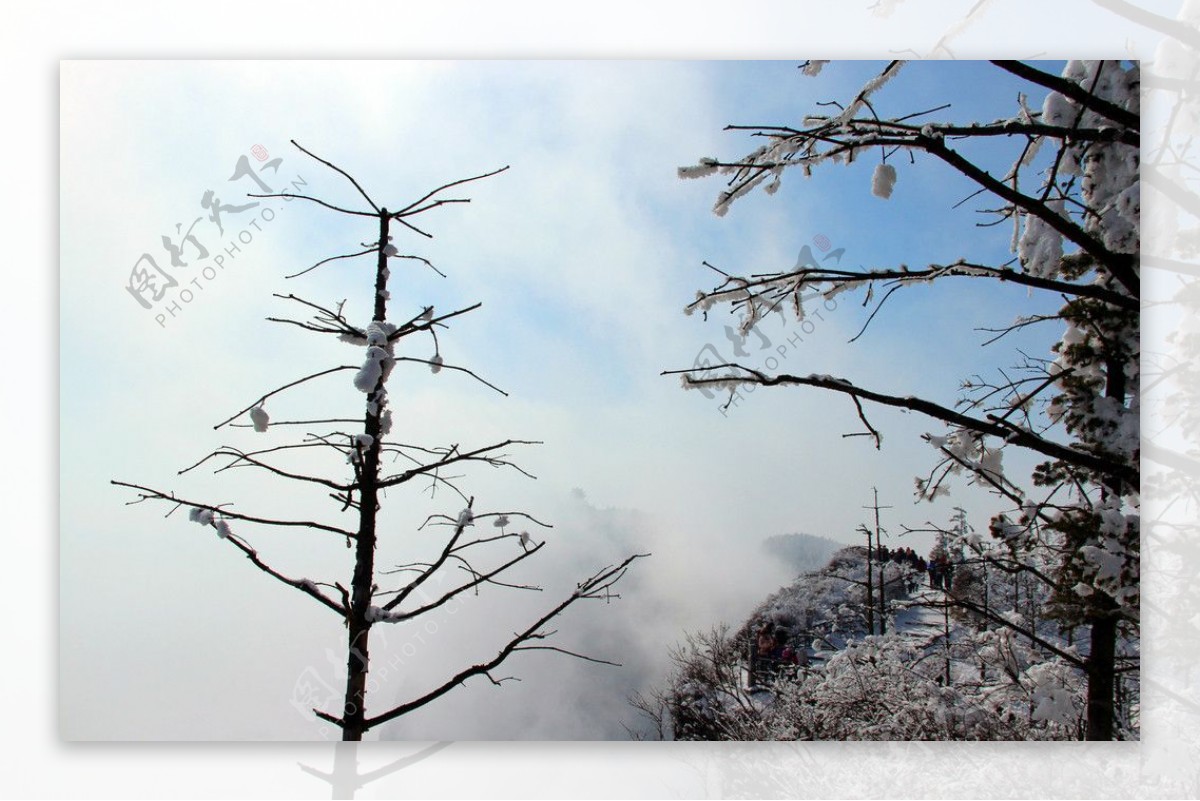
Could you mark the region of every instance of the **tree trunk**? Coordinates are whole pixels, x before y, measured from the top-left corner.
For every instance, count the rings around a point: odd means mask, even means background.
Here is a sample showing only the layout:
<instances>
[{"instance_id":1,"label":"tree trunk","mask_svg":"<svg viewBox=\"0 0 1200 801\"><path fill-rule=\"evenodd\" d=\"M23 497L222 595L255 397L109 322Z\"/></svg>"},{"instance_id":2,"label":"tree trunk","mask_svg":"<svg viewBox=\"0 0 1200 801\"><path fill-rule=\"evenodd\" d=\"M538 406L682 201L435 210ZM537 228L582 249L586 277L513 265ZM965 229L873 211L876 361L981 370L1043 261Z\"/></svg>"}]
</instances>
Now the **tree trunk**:
<instances>
[{"instance_id":1,"label":"tree trunk","mask_svg":"<svg viewBox=\"0 0 1200 801\"><path fill-rule=\"evenodd\" d=\"M1115 658L1117 634L1117 603L1107 595L1098 593L1097 603L1100 608L1088 615L1087 621L1090 625L1090 650L1086 665L1087 685L1087 715L1086 740L1112 740L1115 732L1114 692L1115 686ZM1123 362L1110 354L1105 356L1106 379L1105 396L1124 404L1127 384ZM1110 479L1104 483L1104 495L1112 494L1121 495L1124 489L1119 482Z\"/></svg>"},{"instance_id":2,"label":"tree trunk","mask_svg":"<svg viewBox=\"0 0 1200 801\"><path fill-rule=\"evenodd\" d=\"M368 396L368 408L364 423L364 433L371 437L371 444L364 450L359 495L360 520L355 558L348 629L347 683L342 717L343 741L360 741L365 730L365 703L366 681L369 665L369 635L371 623L367 618L373 594L380 439L384 379L382 374L376 386ZM388 242L389 217L386 209L380 209L379 247L373 320L386 321L387 254L383 251Z\"/></svg>"},{"instance_id":3,"label":"tree trunk","mask_svg":"<svg viewBox=\"0 0 1200 801\"><path fill-rule=\"evenodd\" d=\"M886 560L880 560L879 575L879 609L880 635L886 634L886 607L885 580L884 576L885 572ZM876 549L877 555L880 551L879 546L879 535L877 529L876 536Z\"/></svg>"},{"instance_id":4,"label":"tree trunk","mask_svg":"<svg viewBox=\"0 0 1200 801\"><path fill-rule=\"evenodd\" d=\"M875 605L873 595L873 589L874 585L873 576L873 548L871 535L868 531L867 536L867 575L866 585L867 607L867 619L868 633L873 635L875 632L874 617Z\"/></svg>"},{"instance_id":5,"label":"tree trunk","mask_svg":"<svg viewBox=\"0 0 1200 801\"><path fill-rule=\"evenodd\" d=\"M943 601L944 628L944 653L945 657L944 662L944 686L949 687L951 684L950 631L949 610L950 605L949 601Z\"/></svg>"},{"instance_id":6,"label":"tree trunk","mask_svg":"<svg viewBox=\"0 0 1200 801\"><path fill-rule=\"evenodd\" d=\"M1114 692L1115 686L1115 657L1117 633L1117 620L1115 616L1101 614L1090 618L1090 652L1086 665L1088 681L1087 692L1087 717L1086 740L1112 741L1115 731Z\"/></svg>"}]
</instances>

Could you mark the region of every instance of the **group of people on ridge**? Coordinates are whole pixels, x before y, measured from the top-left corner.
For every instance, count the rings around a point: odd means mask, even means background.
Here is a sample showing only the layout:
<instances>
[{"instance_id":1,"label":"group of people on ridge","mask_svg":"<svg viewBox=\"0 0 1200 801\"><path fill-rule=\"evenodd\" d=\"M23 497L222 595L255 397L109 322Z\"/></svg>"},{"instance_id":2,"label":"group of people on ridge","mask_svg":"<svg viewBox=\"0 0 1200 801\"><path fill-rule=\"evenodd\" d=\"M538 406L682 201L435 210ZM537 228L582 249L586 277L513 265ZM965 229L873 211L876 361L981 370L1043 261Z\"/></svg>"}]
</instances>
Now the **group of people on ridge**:
<instances>
[{"instance_id":1,"label":"group of people on ridge","mask_svg":"<svg viewBox=\"0 0 1200 801\"><path fill-rule=\"evenodd\" d=\"M935 549L935 553L930 555L928 561L909 547L904 547L889 549L881 544L877 550L877 556L880 561L891 561L898 564L907 565L920 574L928 574L930 588L947 590L951 588L953 576L953 567L946 554Z\"/></svg>"},{"instance_id":2,"label":"group of people on ridge","mask_svg":"<svg viewBox=\"0 0 1200 801\"><path fill-rule=\"evenodd\" d=\"M751 673L754 678L773 677L785 666L808 665L808 654L804 647L796 647L790 641L790 632L784 626L778 626L765 620L757 631L751 650ZM881 544L876 551L878 561L889 561L902 565L907 565L919 575L927 573L930 587L934 589L951 590L954 568L945 552L938 547L927 560L910 547L888 548Z\"/></svg>"},{"instance_id":3,"label":"group of people on ridge","mask_svg":"<svg viewBox=\"0 0 1200 801\"><path fill-rule=\"evenodd\" d=\"M753 652L754 672L759 674L766 673L775 673L785 666L794 665L804 665L808 663L807 652L803 647L793 646L790 642L790 632L782 626L776 626L770 622L764 622L757 632Z\"/></svg>"},{"instance_id":4,"label":"group of people on ridge","mask_svg":"<svg viewBox=\"0 0 1200 801\"><path fill-rule=\"evenodd\" d=\"M929 586L934 589L951 590L954 568L945 554L941 553L936 556L931 555L927 568L929 579Z\"/></svg>"},{"instance_id":5,"label":"group of people on ridge","mask_svg":"<svg viewBox=\"0 0 1200 801\"><path fill-rule=\"evenodd\" d=\"M881 543L877 550L878 560L883 561L891 561L898 564L907 565L914 569L923 572L927 569L925 560L910 547L904 547L889 549Z\"/></svg>"}]
</instances>

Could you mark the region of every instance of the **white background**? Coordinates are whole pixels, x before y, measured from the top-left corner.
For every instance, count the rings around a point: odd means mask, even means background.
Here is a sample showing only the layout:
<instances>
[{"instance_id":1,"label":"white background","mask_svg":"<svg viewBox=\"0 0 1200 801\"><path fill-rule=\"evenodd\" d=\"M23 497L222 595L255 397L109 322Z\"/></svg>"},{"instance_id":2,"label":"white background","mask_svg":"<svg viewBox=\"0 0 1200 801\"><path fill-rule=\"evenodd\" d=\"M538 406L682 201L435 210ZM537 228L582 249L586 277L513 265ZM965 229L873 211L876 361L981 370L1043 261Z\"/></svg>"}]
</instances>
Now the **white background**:
<instances>
[{"instance_id":1,"label":"white background","mask_svg":"<svg viewBox=\"0 0 1200 801\"><path fill-rule=\"evenodd\" d=\"M7 526L4 680L5 744L0 761L0 793L20 797L309 796L448 797L1004 796L1194 797L1197 793L1195 712L1171 696L1191 697L1195 593L1175 567L1196 562L1197 547L1174 542L1168 559L1157 560L1150 542L1146 562L1145 741L1139 745L793 744L694 745L674 744L371 744L350 755L327 745L87 745L59 741L56 687L57 573L57 225L58 59L88 58L461 58L470 57L735 58L880 57L899 52L940 57L1154 57L1164 35L1091 3L956 2L917 5L852 3L761 3L746 11L727 4L442 3L437 6L359 5L350 10L289 3L121 4L43 3L10 10L3 35L6 164L3 215L9 283L5 295L6 384L3 412L11 429L4 462ZM1140 3L1140 7L1174 18L1178 3ZM1146 338L1160 337L1162 321L1147 314ZM1147 497L1148 506L1173 500Z\"/></svg>"}]
</instances>

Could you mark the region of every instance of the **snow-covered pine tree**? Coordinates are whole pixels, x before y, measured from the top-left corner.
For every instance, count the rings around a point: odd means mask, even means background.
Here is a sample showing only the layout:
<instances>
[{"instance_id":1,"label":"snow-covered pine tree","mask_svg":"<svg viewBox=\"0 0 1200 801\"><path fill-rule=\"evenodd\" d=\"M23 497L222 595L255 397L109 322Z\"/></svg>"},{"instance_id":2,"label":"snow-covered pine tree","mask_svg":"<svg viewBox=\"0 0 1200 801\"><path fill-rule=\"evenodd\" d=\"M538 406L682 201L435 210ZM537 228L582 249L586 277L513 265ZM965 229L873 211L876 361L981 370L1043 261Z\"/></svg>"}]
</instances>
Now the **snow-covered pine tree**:
<instances>
[{"instance_id":1,"label":"snow-covered pine tree","mask_svg":"<svg viewBox=\"0 0 1200 801\"><path fill-rule=\"evenodd\" d=\"M730 388L740 384L809 386L848 396L877 448L881 437L863 409L864 402L914 411L949 426L945 433L925 435L941 461L916 487L924 498L945 492L949 475L962 474L1012 501L1014 511L993 521L991 533L1018 557L1045 546L1058 554L1051 577L1058 611L1086 627L1087 739L1107 740L1114 736L1113 700L1120 631L1136 639L1139 616L1139 365L1140 297L1139 68L1135 62L1070 61L1059 76L1023 62L997 61L994 66L1026 84L1014 107L973 123L927 121L940 109L882 117L873 102L904 65L891 61L850 100L817 108L800 126L736 126L767 142L738 160L707 158L679 172L685 179L717 174L729 179L713 210L719 215L756 187L775 194L785 171L811 172L830 165L878 156L870 190L887 199L906 169L942 167L964 175L992 205L983 209L1009 225L1014 260L1000 265L943 258L918 268L896 265L854 270L803 263L786 272L729 277L685 307L688 314L725 303L741 315L743 332L782 305L803 316L805 298L860 289L877 302L868 323L896 290L917 284L963 281L1009 282L1063 301L1057 313L1003 322L998 334L1028 326L1061 324L1045 355L1029 357L996 381L966 382L959 403L893 394L827 375L771 374L740 363L723 363L678 370L686 387ZM1011 168L995 176L972 155L978 141L1012 143ZM1022 449L1045 459L1029 479L1005 473L1001 460L1007 449ZM823 61L801 65L808 76L821 72ZM979 227L977 236L994 236L999 227Z\"/></svg>"},{"instance_id":2,"label":"snow-covered pine tree","mask_svg":"<svg viewBox=\"0 0 1200 801\"><path fill-rule=\"evenodd\" d=\"M615 663L560 648L548 642L555 632L545 626L579 601L620 597L612 591L639 553L582 578L574 590L520 630L497 637L495 655L461 668L436 687L391 708L368 715L367 688L371 662L370 637L373 626L416 621L464 595L490 586L533 591L541 588L501 580L514 568L546 547L521 528L546 525L521 511L481 511L445 469L482 465L521 471L505 449L537 443L512 439L477 447L410 445L411 425L403 442L391 436L394 424L387 386L399 365L460 373L500 391L468 369L444 361L436 334L451 320L479 308L479 304L439 314L431 304L410 316L391 310L391 260L411 259L436 269L423 257L403 254L393 242L393 230L427 235L413 220L440 207L470 200L446 195L447 190L501 173L508 168L451 182L391 209L376 203L353 176L292 142L299 150L348 179L367 206L359 209L342 208L315 197L290 193L255 195L251 197L309 201L335 213L363 219L371 226L367 240L352 252L325 258L290 279L342 259L374 258L374 269L367 274L372 289L371 320L354 324L343 312L344 303L332 308L289 294L275 297L299 305L314 316L307 319L267 318L348 343L359 351L357 362L316 371L256 397L253 402L215 426L250 428L259 434L277 426L361 423L360 430L309 434L301 442L252 450L231 446L220 447L181 474L214 460L222 471L234 466L260 469L302 487L328 489L334 513L352 518L341 525L313 520L285 520L237 511L222 503L182 498L173 492L120 481L111 483L137 492L135 503L157 501L188 510L189 520L214 529L221 541L245 555L262 573L309 596L334 613L347 632L347 661L344 704L337 710L312 709L316 716L340 728L343 740L360 741L366 731L433 702L471 678L481 676L500 684L491 672L518 651L553 651L594 662ZM440 524L447 533L439 554L430 561L408 561L399 570L381 571L376 564L377 547L396 544L395 533L385 536L379 525L383 491L423 479L461 499L456 508L431 514L426 524ZM353 557L345 574L325 580L289 576L263 559L245 532L260 527L300 527L316 535L344 537ZM310 381L349 372L345 391L361 393L362 417L325 420L271 421L267 401ZM335 457L329 474L303 474L280 464L281 456L318 451ZM434 355L402 355L401 346L427 337L432 343ZM388 576L401 575L399 585L389 586ZM386 466L397 460L404 466L397 471Z\"/></svg>"}]
</instances>

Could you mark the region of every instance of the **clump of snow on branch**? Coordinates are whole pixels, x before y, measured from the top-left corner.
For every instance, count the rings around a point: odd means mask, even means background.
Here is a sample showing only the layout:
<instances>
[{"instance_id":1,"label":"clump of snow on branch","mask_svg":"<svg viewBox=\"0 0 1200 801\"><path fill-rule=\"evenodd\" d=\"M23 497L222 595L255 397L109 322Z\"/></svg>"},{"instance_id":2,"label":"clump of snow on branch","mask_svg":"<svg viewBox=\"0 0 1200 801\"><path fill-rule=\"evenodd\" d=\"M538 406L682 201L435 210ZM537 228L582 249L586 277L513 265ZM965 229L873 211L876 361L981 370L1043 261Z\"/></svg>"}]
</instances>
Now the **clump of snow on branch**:
<instances>
[{"instance_id":1,"label":"clump of snow on branch","mask_svg":"<svg viewBox=\"0 0 1200 801\"><path fill-rule=\"evenodd\" d=\"M734 189L721 193L713 209L714 214L719 217L724 217L734 201L747 194L763 182L770 173L766 172L761 172L755 176L737 185Z\"/></svg>"},{"instance_id":2,"label":"clump of snow on branch","mask_svg":"<svg viewBox=\"0 0 1200 801\"><path fill-rule=\"evenodd\" d=\"M1018 242L1017 254L1024 271L1037 277L1049 277L1057 273L1061 266L1063 255L1063 235L1056 230L1046 221L1027 212L1021 216L1024 221L1024 230ZM1048 201L1046 206L1055 213L1061 215L1062 209L1062 200Z\"/></svg>"},{"instance_id":3,"label":"clump of snow on branch","mask_svg":"<svg viewBox=\"0 0 1200 801\"><path fill-rule=\"evenodd\" d=\"M459 514L457 520L457 526L460 528L464 528L468 526L472 526L474 521L474 513L469 507L463 509Z\"/></svg>"},{"instance_id":4,"label":"clump of snow on branch","mask_svg":"<svg viewBox=\"0 0 1200 801\"><path fill-rule=\"evenodd\" d=\"M366 330L366 345L373 346L386 347L390 335L395 332L396 328L394 325L382 321L374 320L368 326Z\"/></svg>"},{"instance_id":5,"label":"clump of snow on branch","mask_svg":"<svg viewBox=\"0 0 1200 801\"><path fill-rule=\"evenodd\" d=\"M866 83L857 96L838 116L835 121L839 125L853 119L869 98L873 94L889 82L900 70L904 66L904 61L894 61L879 74ZM852 159L853 151L850 151Z\"/></svg>"},{"instance_id":6,"label":"clump of snow on branch","mask_svg":"<svg viewBox=\"0 0 1200 801\"><path fill-rule=\"evenodd\" d=\"M711 175L717 172L717 160L709 157L699 159L699 164L692 166L678 168L678 177L685 179L690 179L706 177Z\"/></svg>"},{"instance_id":7,"label":"clump of snow on branch","mask_svg":"<svg viewBox=\"0 0 1200 801\"><path fill-rule=\"evenodd\" d=\"M211 510L198 507L193 507L189 512L189 520L205 526L212 525L214 518L213 512Z\"/></svg>"},{"instance_id":8,"label":"clump of snow on branch","mask_svg":"<svg viewBox=\"0 0 1200 801\"><path fill-rule=\"evenodd\" d=\"M227 539L232 533L230 527L226 520L222 519L216 519L212 510L198 507L194 507L189 510L189 520L203 526L210 526L215 528L217 534L220 539Z\"/></svg>"},{"instance_id":9,"label":"clump of snow on branch","mask_svg":"<svg viewBox=\"0 0 1200 801\"><path fill-rule=\"evenodd\" d=\"M252 408L249 412L254 430L259 433L267 431L269 422L269 415L261 404Z\"/></svg>"},{"instance_id":10,"label":"clump of snow on branch","mask_svg":"<svg viewBox=\"0 0 1200 801\"><path fill-rule=\"evenodd\" d=\"M387 410L388 398L388 394L386 388L381 387L372 400L368 401L366 408L368 414L381 417L381 434L386 435L390 430L390 422L388 424L388 430L382 429L382 421L386 418L390 421L390 411Z\"/></svg>"},{"instance_id":11,"label":"clump of snow on branch","mask_svg":"<svg viewBox=\"0 0 1200 801\"><path fill-rule=\"evenodd\" d=\"M686 389L703 389L736 391L752 379L729 377L699 378L685 374L681 374L681 385Z\"/></svg>"},{"instance_id":12,"label":"clump of snow on branch","mask_svg":"<svg viewBox=\"0 0 1200 801\"><path fill-rule=\"evenodd\" d=\"M390 344L390 337L398 328L394 325L383 321L373 320L366 328L363 335L347 333L339 334L338 339L343 342L358 346L371 345L386 347Z\"/></svg>"},{"instance_id":13,"label":"clump of snow on branch","mask_svg":"<svg viewBox=\"0 0 1200 801\"><path fill-rule=\"evenodd\" d=\"M1083 218L1086 230L1100 237L1105 247L1116 252L1133 253L1140 249L1140 153L1137 147L1117 142L1096 143L1073 142L1064 147L1064 156L1060 169L1064 174L1082 176L1081 195L1088 209ZM1135 114L1140 113L1140 69L1136 62L1127 67L1112 61L1069 61L1062 76L1081 85L1098 98L1112 103ZM1051 92L1044 102L1042 122L1059 126L1110 127L1113 123L1100 113L1087 109L1056 92Z\"/></svg>"},{"instance_id":14,"label":"clump of snow on branch","mask_svg":"<svg viewBox=\"0 0 1200 801\"><path fill-rule=\"evenodd\" d=\"M366 393L372 392L393 364L393 360L388 351L381 347L375 346L369 346L366 353L366 359L354 379L354 386L360 391Z\"/></svg>"},{"instance_id":15,"label":"clump of snow on branch","mask_svg":"<svg viewBox=\"0 0 1200 801\"><path fill-rule=\"evenodd\" d=\"M440 372L444 363L443 357L439 354L435 354L430 361L430 369L433 374L436 374Z\"/></svg>"},{"instance_id":16,"label":"clump of snow on branch","mask_svg":"<svg viewBox=\"0 0 1200 801\"><path fill-rule=\"evenodd\" d=\"M698 309L703 313L707 313L715 303L717 299L702 291L697 291L697 295L696 300L684 308L684 314L689 317Z\"/></svg>"},{"instance_id":17,"label":"clump of snow on branch","mask_svg":"<svg viewBox=\"0 0 1200 801\"><path fill-rule=\"evenodd\" d=\"M366 359L354 379L354 387L365 393L371 393L381 380L386 380L394 364L394 359L391 352L393 346L389 336L396 331L396 326L381 320L374 320L366 327Z\"/></svg>"},{"instance_id":18,"label":"clump of snow on branch","mask_svg":"<svg viewBox=\"0 0 1200 801\"><path fill-rule=\"evenodd\" d=\"M894 166L889 164L880 164L875 167L872 179L872 194L883 199L887 199L891 197L896 180L897 174Z\"/></svg>"},{"instance_id":19,"label":"clump of snow on branch","mask_svg":"<svg viewBox=\"0 0 1200 801\"><path fill-rule=\"evenodd\" d=\"M1077 695L1062 684L1061 668L1048 662L1026 671L1026 676L1034 686L1032 697L1035 707L1031 716L1032 720L1071 726L1078 718L1081 711L1077 708Z\"/></svg>"},{"instance_id":20,"label":"clump of snow on branch","mask_svg":"<svg viewBox=\"0 0 1200 801\"><path fill-rule=\"evenodd\" d=\"M365 616L367 621L372 623L381 622L393 622L403 620L403 614L388 611L380 607L372 605L368 609Z\"/></svg>"}]
</instances>

